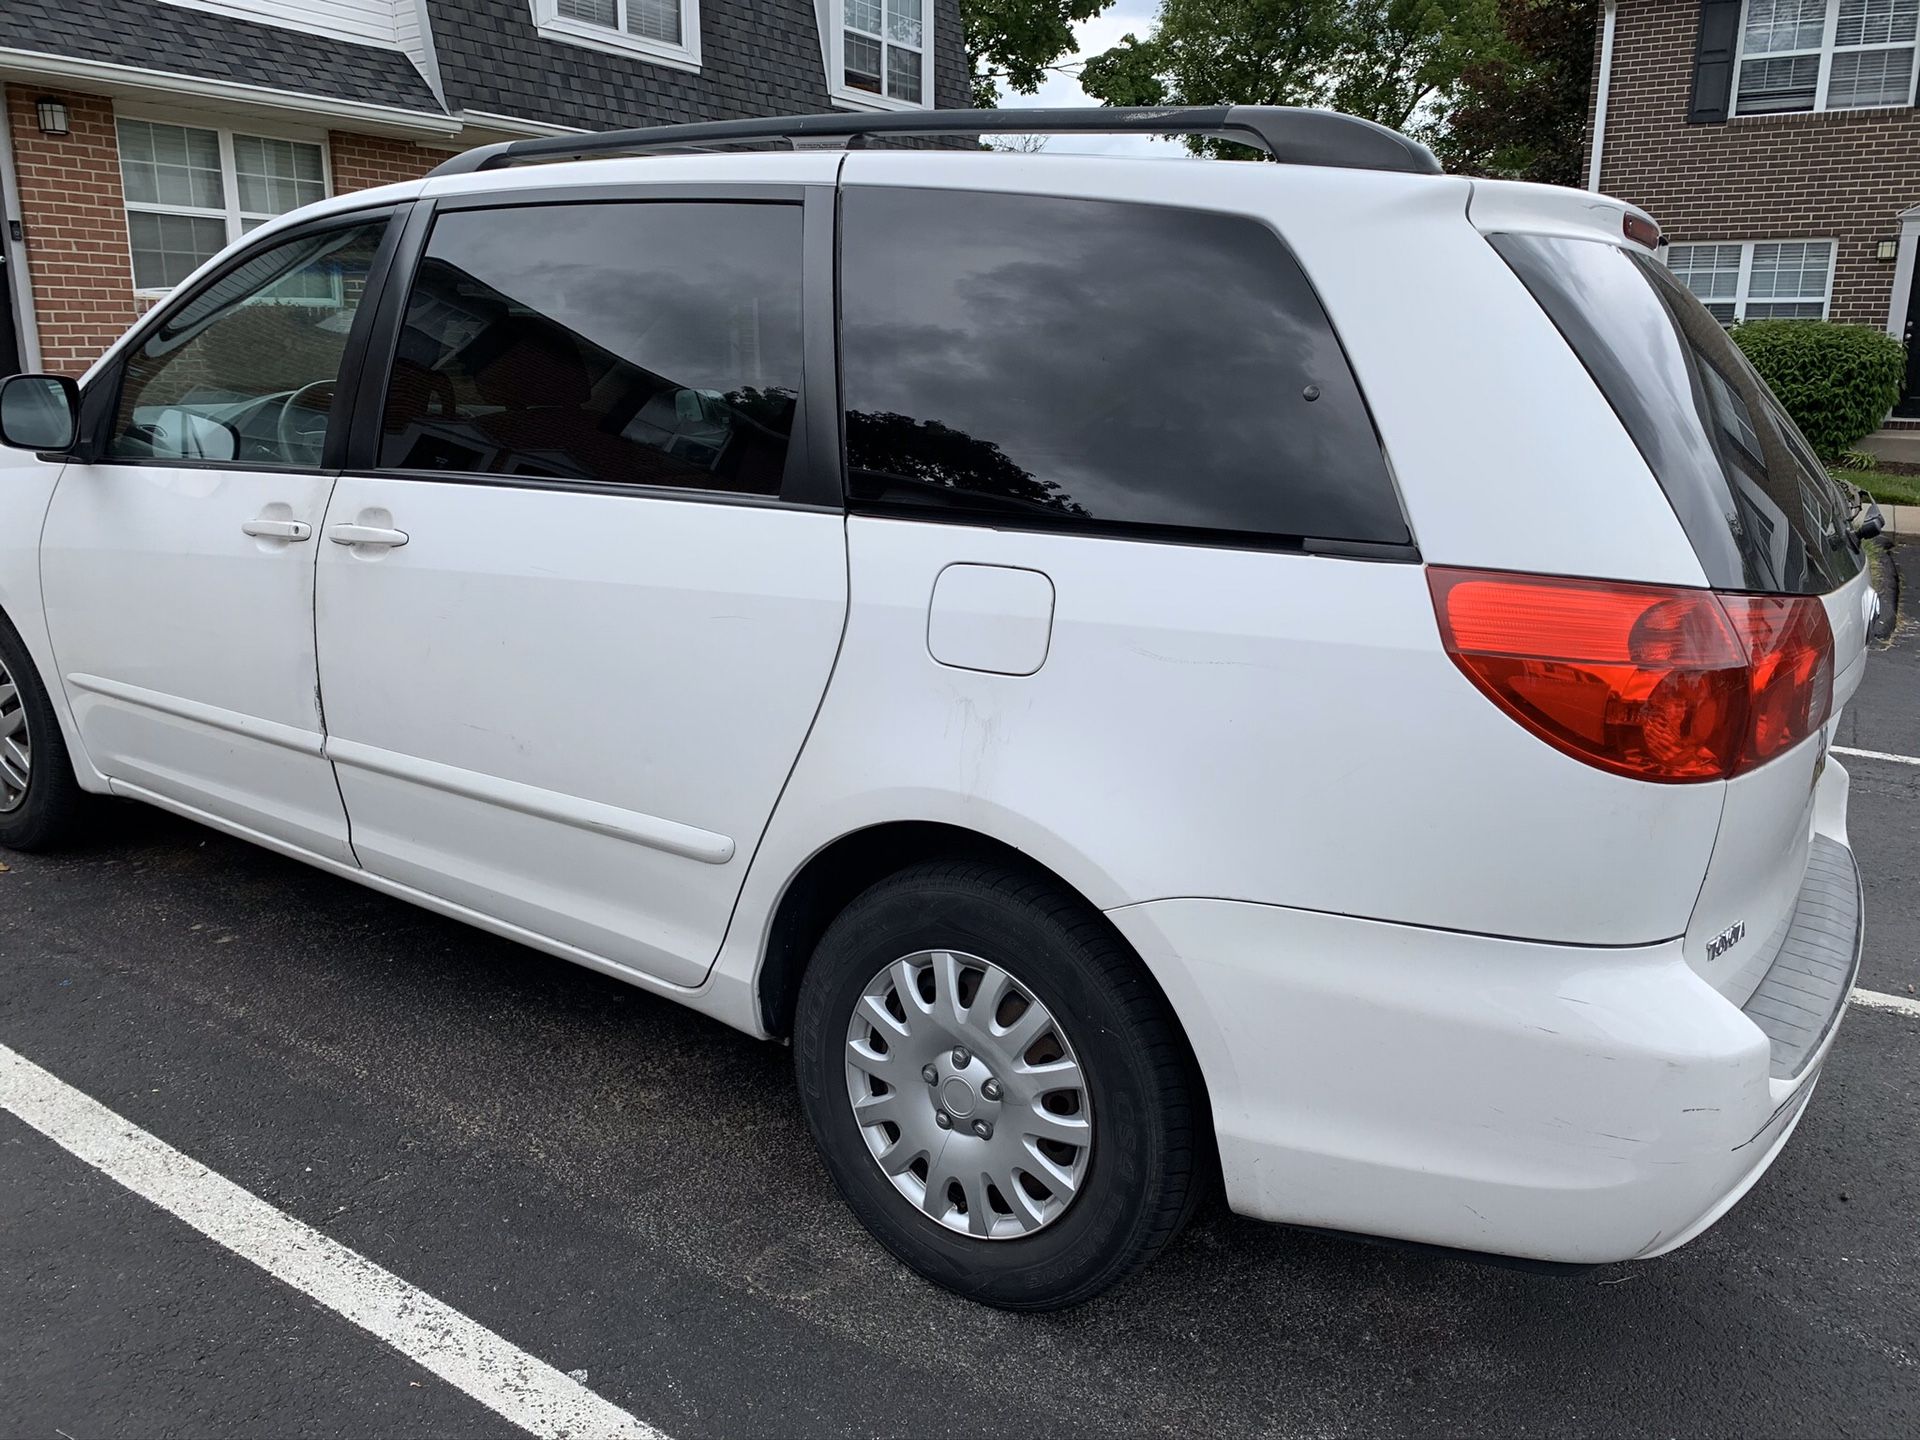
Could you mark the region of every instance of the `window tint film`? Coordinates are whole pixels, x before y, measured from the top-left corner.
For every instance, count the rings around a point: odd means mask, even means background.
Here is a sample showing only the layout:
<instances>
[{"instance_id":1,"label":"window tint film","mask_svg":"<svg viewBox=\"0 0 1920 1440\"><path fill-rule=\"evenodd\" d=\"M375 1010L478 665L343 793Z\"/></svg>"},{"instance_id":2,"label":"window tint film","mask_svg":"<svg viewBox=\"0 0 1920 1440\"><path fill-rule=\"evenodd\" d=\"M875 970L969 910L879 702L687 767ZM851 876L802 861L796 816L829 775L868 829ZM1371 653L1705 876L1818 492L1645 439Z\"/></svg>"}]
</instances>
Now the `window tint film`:
<instances>
[{"instance_id":1,"label":"window tint film","mask_svg":"<svg viewBox=\"0 0 1920 1440\"><path fill-rule=\"evenodd\" d=\"M850 487L859 502L1105 527L1139 525L1271 539L1321 538L1397 544L1410 540L1370 419L1335 335L1298 265L1271 230L1245 217L1108 202L874 188L849 190L843 199L842 364Z\"/></svg>"},{"instance_id":2,"label":"window tint film","mask_svg":"<svg viewBox=\"0 0 1920 1440\"><path fill-rule=\"evenodd\" d=\"M1711 583L1717 588L1780 593L1824 594L1857 575L1864 561L1851 529L1851 507L1794 424L1714 315L1664 265L1604 241L1500 234L1490 238L1579 356L1635 441L1681 521Z\"/></svg>"},{"instance_id":3,"label":"window tint film","mask_svg":"<svg viewBox=\"0 0 1920 1440\"><path fill-rule=\"evenodd\" d=\"M128 357L108 455L120 459L235 461L263 468L314 468L320 464L341 361L386 224L385 220L296 238L264 249L218 277L163 323Z\"/></svg>"},{"instance_id":4,"label":"window tint film","mask_svg":"<svg viewBox=\"0 0 1920 1440\"><path fill-rule=\"evenodd\" d=\"M779 491L801 371L800 208L791 205L647 202L536 206L446 213L436 220L412 289L388 393L381 449L382 467L582 480L611 484L692 488L769 495Z\"/></svg>"}]
</instances>

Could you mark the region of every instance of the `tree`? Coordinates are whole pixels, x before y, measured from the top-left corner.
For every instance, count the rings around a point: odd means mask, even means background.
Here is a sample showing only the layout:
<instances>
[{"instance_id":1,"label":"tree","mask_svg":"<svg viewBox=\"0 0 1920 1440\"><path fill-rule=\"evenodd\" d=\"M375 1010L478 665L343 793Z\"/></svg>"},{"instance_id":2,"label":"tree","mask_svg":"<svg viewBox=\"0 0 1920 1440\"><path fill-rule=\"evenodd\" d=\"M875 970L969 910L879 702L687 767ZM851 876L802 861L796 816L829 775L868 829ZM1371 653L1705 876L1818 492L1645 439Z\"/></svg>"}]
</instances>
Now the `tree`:
<instances>
[{"instance_id":1,"label":"tree","mask_svg":"<svg viewBox=\"0 0 1920 1440\"><path fill-rule=\"evenodd\" d=\"M972 71L974 104L986 109L998 103L1001 80L1020 93L1033 93L1056 61L1079 50L1070 26L1092 18L1108 8L1114 0L961 0L964 40Z\"/></svg>"},{"instance_id":2,"label":"tree","mask_svg":"<svg viewBox=\"0 0 1920 1440\"><path fill-rule=\"evenodd\" d=\"M1470 63L1462 73L1459 99L1437 144L1449 167L1468 173L1570 185L1582 183L1580 168L1594 56L1597 6L1577 0L1498 0L1504 43L1495 51Z\"/></svg>"},{"instance_id":3,"label":"tree","mask_svg":"<svg viewBox=\"0 0 1920 1440\"><path fill-rule=\"evenodd\" d=\"M1080 84L1090 95L1115 105L1304 105L1338 109L1415 133L1430 133L1458 86L1461 73L1472 60L1500 43L1496 0L1163 0L1158 25L1146 40L1129 33L1115 48L1086 62ZM1206 153L1227 153L1222 141L1191 139L1190 148Z\"/></svg>"}]
</instances>

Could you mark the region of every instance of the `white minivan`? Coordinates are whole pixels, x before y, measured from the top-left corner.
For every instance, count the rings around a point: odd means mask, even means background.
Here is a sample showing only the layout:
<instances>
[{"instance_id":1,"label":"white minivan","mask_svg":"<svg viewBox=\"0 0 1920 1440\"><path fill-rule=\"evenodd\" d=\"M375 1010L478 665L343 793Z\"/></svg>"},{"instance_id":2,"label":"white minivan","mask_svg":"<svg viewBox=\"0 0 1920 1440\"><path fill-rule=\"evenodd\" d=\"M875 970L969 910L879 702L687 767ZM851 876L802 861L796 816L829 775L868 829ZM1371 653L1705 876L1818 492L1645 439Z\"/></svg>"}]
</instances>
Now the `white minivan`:
<instances>
[{"instance_id":1,"label":"white minivan","mask_svg":"<svg viewBox=\"0 0 1920 1440\"><path fill-rule=\"evenodd\" d=\"M509 143L460 156L423 181L330 199L261 226L176 288L81 380L21 375L1 387L0 845L32 850L72 833L93 794L146 801L793 1044L800 1098L830 1173L857 1216L909 1267L970 1297L1023 1310L1084 1301L1154 1255L1216 1179L1240 1214L1489 1255L1581 1264L1661 1255L1711 1226L1768 1168L1807 1106L1858 965L1862 907L1832 729L1860 678L1872 610L1858 518L1721 326L1660 264L1652 219L1596 194L1445 176L1421 146L1365 122L1315 111L1227 110L832 115ZM1227 134L1269 149L1264 165L869 147L867 136L998 129Z\"/></svg>"}]
</instances>

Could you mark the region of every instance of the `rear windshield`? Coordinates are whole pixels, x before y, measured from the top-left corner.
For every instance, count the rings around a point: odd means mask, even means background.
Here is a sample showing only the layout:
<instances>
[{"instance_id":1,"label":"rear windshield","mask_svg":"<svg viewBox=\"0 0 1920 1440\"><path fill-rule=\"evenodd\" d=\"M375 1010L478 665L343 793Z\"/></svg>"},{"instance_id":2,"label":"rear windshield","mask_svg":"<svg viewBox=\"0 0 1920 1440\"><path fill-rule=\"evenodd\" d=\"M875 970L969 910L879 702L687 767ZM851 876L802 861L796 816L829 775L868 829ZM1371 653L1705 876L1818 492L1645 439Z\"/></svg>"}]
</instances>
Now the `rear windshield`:
<instances>
[{"instance_id":1,"label":"rear windshield","mask_svg":"<svg viewBox=\"0 0 1920 1440\"><path fill-rule=\"evenodd\" d=\"M1503 233L1489 237L1578 355L1640 449L1679 518L1714 588L1775 593L1824 594L1856 576L1864 562L1851 525L1851 504L1720 323L1657 261L1603 241Z\"/></svg>"}]
</instances>

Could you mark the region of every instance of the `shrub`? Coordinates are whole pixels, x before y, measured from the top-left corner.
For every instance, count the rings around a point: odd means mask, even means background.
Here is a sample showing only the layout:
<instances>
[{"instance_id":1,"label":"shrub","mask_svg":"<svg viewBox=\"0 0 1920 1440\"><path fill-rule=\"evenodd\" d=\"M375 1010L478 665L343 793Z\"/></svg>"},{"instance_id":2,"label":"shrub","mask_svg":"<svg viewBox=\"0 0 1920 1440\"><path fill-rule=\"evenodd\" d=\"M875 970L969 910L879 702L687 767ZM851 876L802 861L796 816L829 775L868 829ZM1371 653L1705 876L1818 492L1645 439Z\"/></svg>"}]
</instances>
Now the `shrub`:
<instances>
[{"instance_id":1,"label":"shrub","mask_svg":"<svg viewBox=\"0 0 1920 1440\"><path fill-rule=\"evenodd\" d=\"M1894 338L1870 327L1803 320L1758 320L1735 326L1731 335L1824 460L1832 460L1879 427L1901 394L1906 370L1906 348Z\"/></svg>"}]
</instances>

